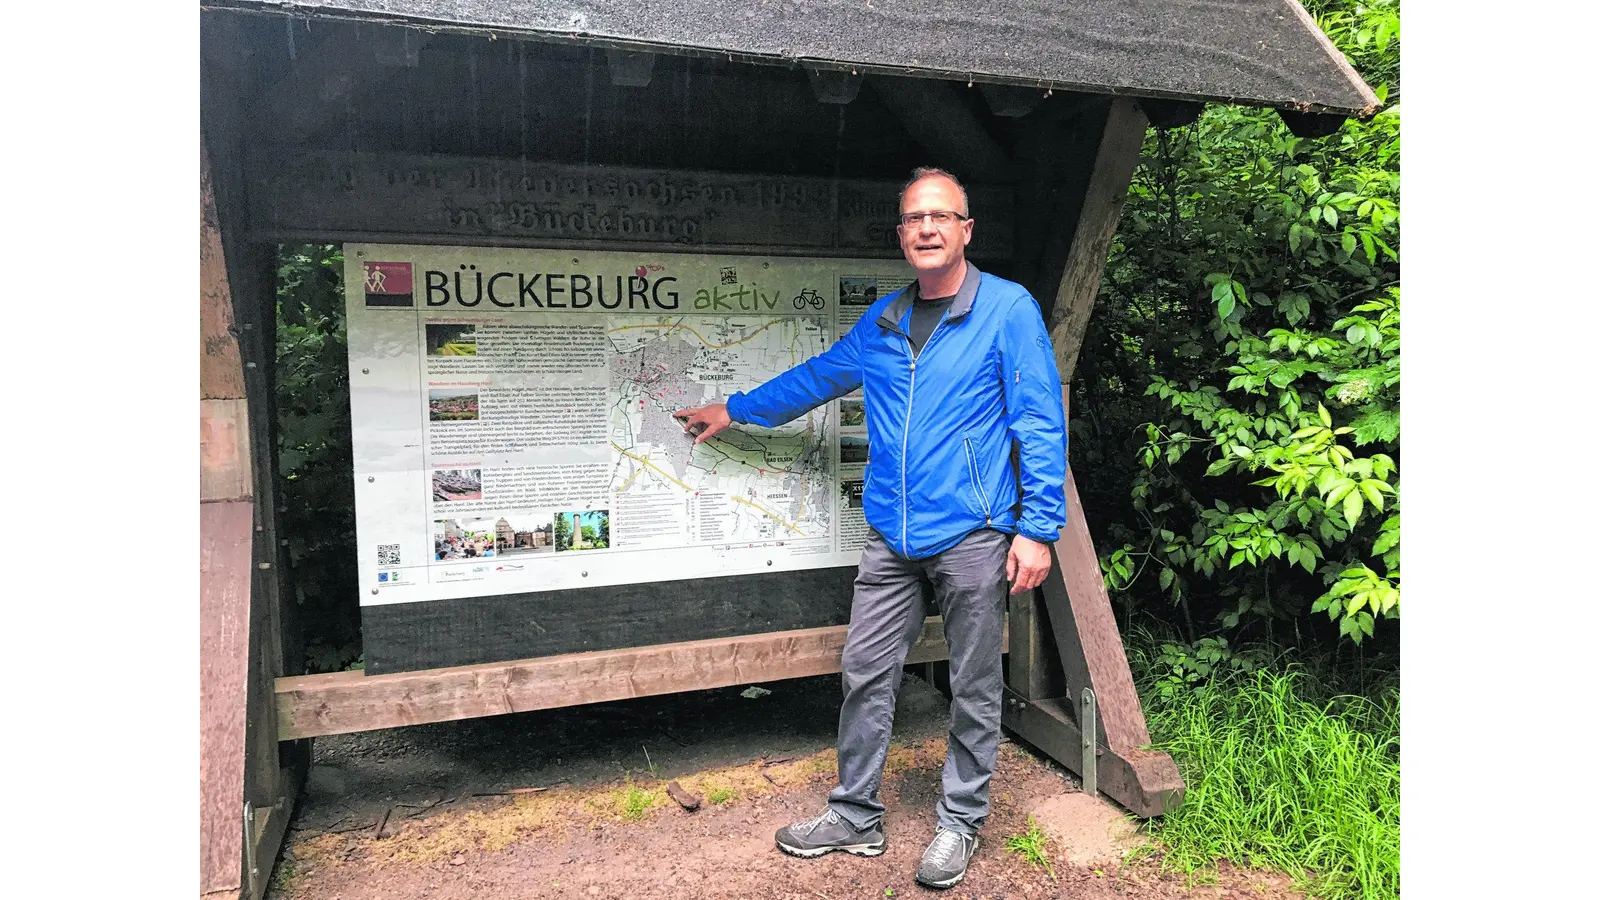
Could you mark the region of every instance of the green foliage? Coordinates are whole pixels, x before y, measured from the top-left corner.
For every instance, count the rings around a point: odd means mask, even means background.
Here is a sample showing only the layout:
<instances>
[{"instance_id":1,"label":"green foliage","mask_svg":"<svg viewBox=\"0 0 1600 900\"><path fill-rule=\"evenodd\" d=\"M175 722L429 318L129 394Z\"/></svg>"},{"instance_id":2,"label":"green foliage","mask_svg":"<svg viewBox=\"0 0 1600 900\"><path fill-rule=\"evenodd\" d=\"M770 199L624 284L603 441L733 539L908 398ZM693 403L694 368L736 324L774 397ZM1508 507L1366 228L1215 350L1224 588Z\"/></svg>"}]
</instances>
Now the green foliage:
<instances>
[{"instance_id":1,"label":"green foliage","mask_svg":"<svg viewBox=\"0 0 1600 900\"><path fill-rule=\"evenodd\" d=\"M584 801L588 807L603 816L614 816L623 822L637 822L646 817L652 809L666 801L665 793L661 790L642 788L634 782L631 772L626 772L622 786Z\"/></svg>"},{"instance_id":2,"label":"green foliage","mask_svg":"<svg viewBox=\"0 0 1600 900\"><path fill-rule=\"evenodd\" d=\"M350 667L361 655L355 560L354 511L346 344L342 280L343 258L339 246L303 245L280 248L278 260L277 390L280 529L286 540L303 633L307 636L307 671L336 671Z\"/></svg>"},{"instance_id":3,"label":"green foliage","mask_svg":"<svg viewBox=\"0 0 1600 900\"><path fill-rule=\"evenodd\" d=\"M637 821L641 819L660 802L660 797L656 792L642 789L634 785L630 782L625 789L620 808L620 816L625 821Z\"/></svg>"},{"instance_id":4,"label":"green foliage","mask_svg":"<svg viewBox=\"0 0 1600 900\"><path fill-rule=\"evenodd\" d=\"M1159 653L1149 665L1148 681L1155 696L1164 699L1169 699L1182 690L1234 673L1249 674L1261 665L1255 654L1233 651L1224 638L1206 637L1191 644L1174 641L1161 642Z\"/></svg>"},{"instance_id":5,"label":"green foliage","mask_svg":"<svg viewBox=\"0 0 1600 900\"><path fill-rule=\"evenodd\" d=\"M1048 877L1053 881L1055 876L1048 855L1049 839L1030 814L1028 818L1028 830L1022 833L1007 836L1005 843L1006 852L1019 854L1031 865L1044 869Z\"/></svg>"},{"instance_id":6,"label":"green foliage","mask_svg":"<svg viewBox=\"0 0 1600 900\"><path fill-rule=\"evenodd\" d=\"M1101 495L1113 477L1132 488L1105 530L1119 546L1101 560L1108 587L1126 603L1162 597L1179 609L1192 641L1202 633L1194 618L1207 612L1223 631L1288 622L1295 627L1324 611L1341 635L1357 643L1375 634L1377 621L1399 616L1399 208L1398 5L1397 1L1310 3L1322 26L1392 104L1368 122L1349 122L1334 136L1312 140L1294 137L1273 111L1214 106L1186 129L1152 130L1130 194L1080 367L1078 408L1090 411L1073 436L1096 446Z\"/></svg>"},{"instance_id":7,"label":"green foliage","mask_svg":"<svg viewBox=\"0 0 1600 900\"><path fill-rule=\"evenodd\" d=\"M1338 694L1312 671L1273 664L1253 670L1227 666L1178 690L1160 691L1166 650L1155 654L1135 643L1130 655L1147 707L1147 716L1155 747L1174 755L1188 787L1183 805L1150 824L1163 850L1163 865L1188 873L1210 870L1219 859L1296 874L1310 895L1328 900L1390 900L1399 896L1399 687L1392 681L1373 692L1378 699Z\"/></svg>"}]
</instances>

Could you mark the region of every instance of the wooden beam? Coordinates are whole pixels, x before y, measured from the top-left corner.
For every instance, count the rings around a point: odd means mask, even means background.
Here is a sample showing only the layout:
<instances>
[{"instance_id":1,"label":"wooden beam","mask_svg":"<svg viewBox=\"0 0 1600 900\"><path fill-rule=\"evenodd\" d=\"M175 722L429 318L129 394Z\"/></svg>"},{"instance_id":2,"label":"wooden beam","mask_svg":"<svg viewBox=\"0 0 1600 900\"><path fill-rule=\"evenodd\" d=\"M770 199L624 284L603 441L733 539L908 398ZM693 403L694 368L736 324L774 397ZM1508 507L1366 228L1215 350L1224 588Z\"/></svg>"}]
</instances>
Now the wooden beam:
<instances>
[{"instance_id":1,"label":"wooden beam","mask_svg":"<svg viewBox=\"0 0 1600 900\"><path fill-rule=\"evenodd\" d=\"M263 587L275 580L275 568L256 565L257 552L271 543L257 544L259 497L271 498L270 427L248 398L262 396L265 347L240 344L270 305L272 290L271 248L241 245L242 204L236 151L241 136L230 111L240 100L236 78L231 92L213 85L207 96L209 135L223 148L225 163L215 170L205 137L201 146L201 808L202 894L259 900L282 839L299 782L280 770L272 686L282 667L275 592ZM246 367L243 359L253 353L259 360ZM219 202L220 197L234 198L231 207Z\"/></svg>"},{"instance_id":2,"label":"wooden beam","mask_svg":"<svg viewBox=\"0 0 1600 900\"><path fill-rule=\"evenodd\" d=\"M247 500L253 497L248 415L240 347L216 207L209 157L202 141L200 248L201 274L201 410L201 501Z\"/></svg>"},{"instance_id":3,"label":"wooden beam","mask_svg":"<svg viewBox=\"0 0 1600 900\"><path fill-rule=\"evenodd\" d=\"M241 399L207 399L200 402L201 467L201 502L252 499L254 489L251 462L247 402Z\"/></svg>"},{"instance_id":4,"label":"wooden beam","mask_svg":"<svg viewBox=\"0 0 1600 900\"><path fill-rule=\"evenodd\" d=\"M231 70L208 62L202 66L201 109L206 166L214 192L214 210L204 218L219 232L221 252L208 254L213 270L204 274L214 302L212 316L227 315L232 325L224 329L208 328L207 333L226 338L234 371L242 390L235 397L202 399L210 407L203 428L206 457L229 459L234 468L203 471L202 482L211 499L236 495L253 499L252 552L247 564L250 587L246 631L247 673L243 694L222 701L244 707L244 798L258 814L265 809L290 810L309 761L309 745L280 747L276 737L275 679L285 672L284 606L279 577L286 555L275 533L275 440L271 374L274 367L275 247L250 240L246 231L248 202L243 157L249 123L257 109L256 67ZM271 860L277 853L280 829L259 832L271 845L258 847L257 859ZM243 806L234 818L243 820Z\"/></svg>"},{"instance_id":5,"label":"wooden beam","mask_svg":"<svg viewBox=\"0 0 1600 900\"><path fill-rule=\"evenodd\" d=\"M1149 818L1174 810L1182 803L1186 787L1169 754L1138 748L1115 749L1097 740L1096 772L1099 790L1138 816ZM1002 725L1080 777L1083 773L1081 731L1074 717L1060 700L1029 700L1008 689L1002 711Z\"/></svg>"},{"instance_id":6,"label":"wooden beam","mask_svg":"<svg viewBox=\"0 0 1600 900\"><path fill-rule=\"evenodd\" d=\"M251 834L249 838L252 842L252 853L247 859L255 859L255 870L246 873L248 893L241 896L241 900L263 900L270 882L270 878L276 858L286 835L292 812L292 795L285 795L277 804L252 810Z\"/></svg>"},{"instance_id":7,"label":"wooden beam","mask_svg":"<svg viewBox=\"0 0 1600 900\"><path fill-rule=\"evenodd\" d=\"M242 301L239 313L245 320L240 349L246 361L245 387L250 400L248 407L257 519L258 562L269 562L268 568L257 567L257 586L270 617L271 636L266 639L277 651L263 657L263 678L252 682L252 708L275 712L273 692L276 676L304 673L303 637L286 540L280 541L280 502L277 448L279 444L276 358L277 344L277 250L273 245L246 243L241 254L244 264L238 298ZM301 782L310 764L310 741L278 748L280 770L293 767L292 781ZM261 729L270 740L276 741L276 722Z\"/></svg>"},{"instance_id":8,"label":"wooden beam","mask_svg":"<svg viewBox=\"0 0 1600 900\"><path fill-rule=\"evenodd\" d=\"M243 811L245 782L254 506L242 370L237 340L232 327L232 307L211 178L210 158L202 141L200 230L201 268L201 575L201 892L241 890L244 847Z\"/></svg>"},{"instance_id":9,"label":"wooden beam","mask_svg":"<svg viewBox=\"0 0 1600 900\"><path fill-rule=\"evenodd\" d=\"M1097 768L1101 790L1140 816L1155 816L1176 807L1183 795L1184 783L1171 757L1165 753L1148 749L1150 738L1073 477L1069 466L1065 486L1068 521L1054 545L1056 563L1037 593L1044 603L1032 606L1027 598L1011 598L1010 664L1003 715L1004 725L1071 770L1082 775L1081 728L1076 716L1077 703L1085 688L1093 690L1097 709L1095 743L1101 748ZM1059 657L1065 684L1064 698L1046 678L1044 666L1052 648Z\"/></svg>"},{"instance_id":10,"label":"wooden beam","mask_svg":"<svg viewBox=\"0 0 1600 900\"><path fill-rule=\"evenodd\" d=\"M1338 132L1346 120L1346 116L1293 111L1280 109L1279 115L1292 133L1300 138L1318 138L1330 136Z\"/></svg>"},{"instance_id":11,"label":"wooden beam","mask_svg":"<svg viewBox=\"0 0 1600 900\"><path fill-rule=\"evenodd\" d=\"M244 500L200 504L201 561L200 623L201 627L200 681L200 811L201 891L240 891L244 836L242 818L244 802L249 608L252 542L252 502Z\"/></svg>"},{"instance_id":12,"label":"wooden beam","mask_svg":"<svg viewBox=\"0 0 1600 900\"><path fill-rule=\"evenodd\" d=\"M250 160L252 239L265 242L356 241L504 246L677 249L686 252L900 257L892 227L901 181L677 169L585 166L567 163L405 153L336 151L260 145ZM967 252L974 259L1010 257L1012 245L1012 192L1010 186L970 183L967 194L983 222ZM641 199L611 201L600 211L583 194L551 189L551 184L601 185L600 178ZM644 199L651 184L692 181L704 188L701 196L680 198L664 213L660 204ZM803 200L779 210L763 199L774 192Z\"/></svg>"},{"instance_id":13,"label":"wooden beam","mask_svg":"<svg viewBox=\"0 0 1600 900\"><path fill-rule=\"evenodd\" d=\"M1150 98L1139 98L1137 102L1140 108L1146 115L1151 125L1160 128L1172 128L1185 126L1197 121L1204 109L1204 103L1187 101Z\"/></svg>"},{"instance_id":14,"label":"wooden beam","mask_svg":"<svg viewBox=\"0 0 1600 900\"><path fill-rule=\"evenodd\" d=\"M1118 629L1070 467L1066 479L1067 522L1054 546L1057 560L1041 589L1066 672L1067 698L1074 701L1086 686L1095 691L1100 739L1118 752L1148 745L1150 739Z\"/></svg>"},{"instance_id":15,"label":"wooden beam","mask_svg":"<svg viewBox=\"0 0 1600 900\"><path fill-rule=\"evenodd\" d=\"M704 640L627 649L568 654L533 659L373 676L350 672L279 678L276 689L280 741L552 708L837 673L848 626L833 626L730 638ZM949 658L941 618L929 618L906 658L907 665Z\"/></svg>"},{"instance_id":16,"label":"wooden beam","mask_svg":"<svg viewBox=\"0 0 1600 900\"><path fill-rule=\"evenodd\" d=\"M1115 234L1131 180L1138 162L1147 120L1132 98L1116 98L1111 105L1076 229L1051 312L1051 337L1062 382L1070 382L1098 290L1112 239Z\"/></svg>"},{"instance_id":17,"label":"wooden beam","mask_svg":"<svg viewBox=\"0 0 1600 900\"><path fill-rule=\"evenodd\" d=\"M963 181L1010 182L1015 178L1015 166L951 83L920 78L873 76L868 81L879 98L896 116L909 135L931 156L931 162L949 168Z\"/></svg>"},{"instance_id":18,"label":"wooden beam","mask_svg":"<svg viewBox=\"0 0 1600 900\"><path fill-rule=\"evenodd\" d=\"M1048 697L1050 693L1048 632L1036 590L1008 596L1008 618L1010 625L1008 645L1007 686L1019 695L1030 700Z\"/></svg>"},{"instance_id":19,"label":"wooden beam","mask_svg":"<svg viewBox=\"0 0 1600 900\"><path fill-rule=\"evenodd\" d=\"M201 152L206 161L201 170L201 217L200 240L201 367L200 394L202 400L214 398L231 399L245 397L243 372L220 227L216 216L215 193L209 158L202 140Z\"/></svg>"}]
</instances>

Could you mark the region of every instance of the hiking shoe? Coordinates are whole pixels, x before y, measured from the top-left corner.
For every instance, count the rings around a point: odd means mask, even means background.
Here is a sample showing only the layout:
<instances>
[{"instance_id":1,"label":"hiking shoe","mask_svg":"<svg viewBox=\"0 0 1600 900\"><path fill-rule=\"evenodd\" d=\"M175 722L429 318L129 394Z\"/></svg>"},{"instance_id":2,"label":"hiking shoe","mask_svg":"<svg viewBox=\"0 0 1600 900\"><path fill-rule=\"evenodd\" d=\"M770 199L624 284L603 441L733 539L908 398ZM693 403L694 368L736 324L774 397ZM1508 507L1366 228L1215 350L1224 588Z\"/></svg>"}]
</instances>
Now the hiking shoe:
<instances>
[{"instance_id":1,"label":"hiking shoe","mask_svg":"<svg viewBox=\"0 0 1600 900\"><path fill-rule=\"evenodd\" d=\"M977 848L978 837L940 828L925 852L915 874L915 881L927 887L942 889L952 887L964 878L970 860Z\"/></svg>"},{"instance_id":2,"label":"hiking shoe","mask_svg":"<svg viewBox=\"0 0 1600 900\"><path fill-rule=\"evenodd\" d=\"M776 844L784 853L803 858L813 858L837 850L865 857L876 857L884 852L886 841L881 826L857 831L830 807L814 819L784 827L776 833Z\"/></svg>"}]
</instances>

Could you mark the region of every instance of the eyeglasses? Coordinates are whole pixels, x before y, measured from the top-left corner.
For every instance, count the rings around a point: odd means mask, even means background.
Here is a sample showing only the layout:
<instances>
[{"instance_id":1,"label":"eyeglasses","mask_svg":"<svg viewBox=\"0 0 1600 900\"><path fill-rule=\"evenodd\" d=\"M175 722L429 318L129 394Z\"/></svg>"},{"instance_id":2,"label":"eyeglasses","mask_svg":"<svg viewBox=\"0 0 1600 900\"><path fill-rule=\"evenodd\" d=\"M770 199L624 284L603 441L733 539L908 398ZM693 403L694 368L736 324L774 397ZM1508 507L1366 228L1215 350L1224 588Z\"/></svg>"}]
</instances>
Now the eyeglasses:
<instances>
[{"instance_id":1,"label":"eyeglasses","mask_svg":"<svg viewBox=\"0 0 1600 900\"><path fill-rule=\"evenodd\" d=\"M899 218L900 227L909 228L919 227L924 219L931 219L937 227L947 227L957 222L969 220L971 217L953 211L942 210L929 212L902 214Z\"/></svg>"}]
</instances>

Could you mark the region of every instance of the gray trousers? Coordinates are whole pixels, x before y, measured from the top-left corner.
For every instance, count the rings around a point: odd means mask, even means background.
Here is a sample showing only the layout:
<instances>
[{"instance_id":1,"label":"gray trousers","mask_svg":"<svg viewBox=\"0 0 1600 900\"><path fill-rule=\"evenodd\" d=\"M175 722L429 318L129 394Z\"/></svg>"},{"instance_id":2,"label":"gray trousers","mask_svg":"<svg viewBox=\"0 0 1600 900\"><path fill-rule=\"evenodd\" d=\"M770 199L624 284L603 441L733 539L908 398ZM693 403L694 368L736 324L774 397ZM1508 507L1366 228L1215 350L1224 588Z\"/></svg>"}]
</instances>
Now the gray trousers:
<instances>
[{"instance_id":1,"label":"gray trousers","mask_svg":"<svg viewBox=\"0 0 1600 900\"><path fill-rule=\"evenodd\" d=\"M1000 739L1002 688L1002 630L1008 586L1004 574L1011 537L992 530L978 530L948 550L928 559L910 560L895 554L875 531L868 536L855 583L850 622L842 660L843 699L838 732L838 786L830 793L829 806L858 830L876 825L886 809L878 798L904 661L926 618L924 583L931 583L950 651L951 718L941 800L937 808L938 826L974 835L989 814L989 787Z\"/></svg>"}]
</instances>

